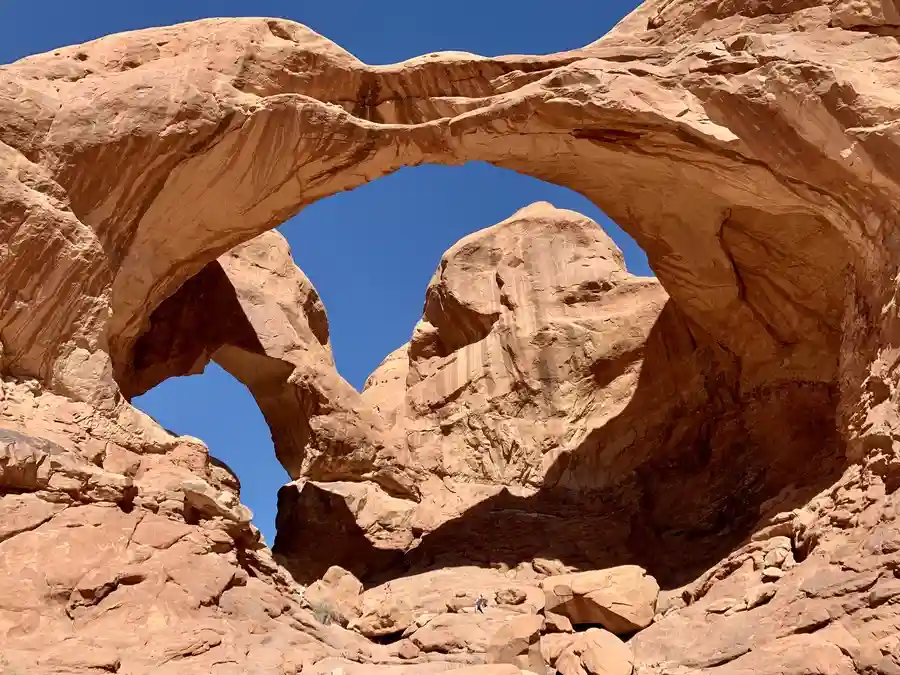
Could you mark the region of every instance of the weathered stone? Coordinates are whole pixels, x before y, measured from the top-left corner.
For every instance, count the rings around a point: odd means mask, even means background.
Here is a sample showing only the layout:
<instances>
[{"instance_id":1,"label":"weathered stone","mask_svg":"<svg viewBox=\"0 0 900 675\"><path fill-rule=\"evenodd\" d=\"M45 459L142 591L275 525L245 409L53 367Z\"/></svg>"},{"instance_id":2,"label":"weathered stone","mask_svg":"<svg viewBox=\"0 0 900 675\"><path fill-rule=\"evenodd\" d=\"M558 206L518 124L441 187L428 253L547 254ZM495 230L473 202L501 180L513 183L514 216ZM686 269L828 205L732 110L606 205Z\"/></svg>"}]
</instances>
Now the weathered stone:
<instances>
[{"instance_id":1,"label":"weathered stone","mask_svg":"<svg viewBox=\"0 0 900 675\"><path fill-rule=\"evenodd\" d=\"M487 658L490 663L508 663L519 667L525 670L540 670L543 662L541 657L539 640L543 621L541 617L536 615L521 615L512 617L491 636L487 649Z\"/></svg>"},{"instance_id":2,"label":"weathered stone","mask_svg":"<svg viewBox=\"0 0 900 675\"><path fill-rule=\"evenodd\" d=\"M627 634L648 626L653 621L659 589L655 579L638 566L625 566L616 568L551 577L540 582L546 596L546 610L568 617L573 624L600 624L615 634Z\"/></svg>"},{"instance_id":3,"label":"weathered stone","mask_svg":"<svg viewBox=\"0 0 900 675\"><path fill-rule=\"evenodd\" d=\"M410 638L412 642L424 652L452 653L457 652L486 652L491 639L506 623L507 617L503 615L487 614L441 614L430 619L424 625L413 632ZM539 617L532 617L538 620L538 631L540 622Z\"/></svg>"},{"instance_id":4,"label":"weathered stone","mask_svg":"<svg viewBox=\"0 0 900 675\"><path fill-rule=\"evenodd\" d=\"M545 612L544 625L542 631L546 633L570 633L574 630L571 622L568 617L550 611Z\"/></svg>"},{"instance_id":5,"label":"weathered stone","mask_svg":"<svg viewBox=\"0 0 900 675\"><path fill-rule=\"evenodd\" d=\"M216 19L113 36L0 66L0 487L11 514L0 545L0 630L3 659L19 673L114 671L142 674L297 671L297 654L312 655L302 671L446 668L448 664L383 664L359 635L294 619L268 593L294 604L297 588L262 545L238 499L239 483L194 440L175 438L126 401L164 378L196 372L212 358L239 376L259 400L291 478L360 486L331 493L346 522L370 575L466 563L530 566L538 574L639 563L672 588L688 583L686 599L632 639L639 672L810 673L896 672L899 623L885 571L896 569L899 465L896 208L896 7L887 2L649 0L591 46L561 54L488 58L453 52L371 68L300 24L274 19ZM333 372L319 296L291 264L283 239L266 233L307 204L407 165L484 160L573 188L596 203L642 245L659 280L640 280L626 273L615 248L585 219L538 204L449 251L427 292L423 322L360 396ZM487 638L520 605L393 622L415 630L417 643L476 659ZM302 571L302 534L287 527L278 534L292 571ZM148 512L185 524L184 535L150 525L135 539ZM784 573L760 592L760 577L775 568Z\"/></svg>"},{"instance_id":6,"label":"weathered stone","mask_svg":"<svg viewBox=\"0 0 900 675\"><path fill-rule=\"evenodd\" d=\"M633 656L629 647L613 634L604 630L592 628L576 637L557 659L555 663L556 670L562 675L631 675L633 670Z\"/></svg>"},{"instance_id":7,"label":"weathered stone","mask_svg":"<svg viewBox=\"0 0 900 675\"><path fill-rule=\"evenodd\" d=\"M344 626L360 616L360 595L363 589L362 583L349 572L337 566L332 566L321 579L309 586L304 593L304 600L305 604L327 621L333 620Z\"/></svg>"},{"instance_id":8,"label":"weathered stone","mask_svg":"<svg viewBox=\"0 0 900 675\"><path fill-rule=\"evenodd\" d=\"M474 612L475 602L479 595L490 598L501 592L517 595L520 590L525 600L519 605L496 607L489 604L488 609L492 612L502 611L506 614L522 612L537 614L542 608L543 596L536 588L529 586L510 587L510 580L505 575L493 570L473 567L456 567L405 576L366 590L362 595L360 603L361 618L351 623L351 628L370 638L403 633L421 616L463 612L470 614Z\"/></svg>"}]
</instances>

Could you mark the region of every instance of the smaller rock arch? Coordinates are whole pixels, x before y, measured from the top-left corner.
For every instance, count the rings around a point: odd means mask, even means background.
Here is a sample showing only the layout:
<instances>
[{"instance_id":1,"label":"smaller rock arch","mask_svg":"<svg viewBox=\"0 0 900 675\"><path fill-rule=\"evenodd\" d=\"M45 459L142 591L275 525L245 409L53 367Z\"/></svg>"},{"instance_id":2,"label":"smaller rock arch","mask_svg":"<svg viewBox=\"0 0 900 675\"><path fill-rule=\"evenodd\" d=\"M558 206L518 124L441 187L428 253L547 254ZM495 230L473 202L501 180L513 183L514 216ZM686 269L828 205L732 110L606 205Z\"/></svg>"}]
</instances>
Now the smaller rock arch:
<instances>
[{"instance_id":1,"label":"smaller rock arch","mask_svg":"<svg viewBox=\"0 0 900 675\"><path fill-rule=\"evenodd\" d=\"M294 479L373 479L390 493L412 498L417 492L411 476L393 468L398 450L380 416L362 401L359 394L335 371L325 310L313 285L292 261L287 241L278 232L267 232L232 250L206 266L152 313L149 330L136 340L132 363L117 378L124 394L130 398L141 394L169 377L199 373L211 359L248 387L270 427L278 460Z\"/></svg>"}]
</instances>

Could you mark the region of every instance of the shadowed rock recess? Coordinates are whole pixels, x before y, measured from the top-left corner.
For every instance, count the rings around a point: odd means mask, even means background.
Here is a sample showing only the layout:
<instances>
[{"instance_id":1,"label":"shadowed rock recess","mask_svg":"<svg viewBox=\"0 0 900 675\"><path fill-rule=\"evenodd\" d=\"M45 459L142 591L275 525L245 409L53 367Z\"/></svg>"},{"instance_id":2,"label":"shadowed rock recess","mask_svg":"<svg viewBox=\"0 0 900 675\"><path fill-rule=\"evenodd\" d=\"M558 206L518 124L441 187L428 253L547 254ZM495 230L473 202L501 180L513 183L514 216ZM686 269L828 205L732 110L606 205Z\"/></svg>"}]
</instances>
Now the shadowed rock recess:
<instances>
[{"instance_id":1,"label":"shadowed rock recess","mask_svg":"<svg viewBox=\"0 0 900 675\"><path fill-rule=\"evenodd\" d=\"M649 0L594 44L556 55L486 58L464 53L433 54L388 66L369 66L304 26L280 19L216 19L107 37L0 67L0 668L19 673L428 675L453 669L465 674L894 675L900 671L900 463L898 272L900 9L889 0ZM461 241L445 253L426 292L422 320L357 393L334 369L324 306L274 228L312 202L411 165L482 160L574 189L597 204L645 249L656 280L630 275L612 241L585 216L536 203ZM273 556L239 500L239 480L195 438L173 436L128 402L166 378L198 372L213 359L251 390L271 429L278 457L294 481L281 489Z\"/></svg>"}]
</instances>

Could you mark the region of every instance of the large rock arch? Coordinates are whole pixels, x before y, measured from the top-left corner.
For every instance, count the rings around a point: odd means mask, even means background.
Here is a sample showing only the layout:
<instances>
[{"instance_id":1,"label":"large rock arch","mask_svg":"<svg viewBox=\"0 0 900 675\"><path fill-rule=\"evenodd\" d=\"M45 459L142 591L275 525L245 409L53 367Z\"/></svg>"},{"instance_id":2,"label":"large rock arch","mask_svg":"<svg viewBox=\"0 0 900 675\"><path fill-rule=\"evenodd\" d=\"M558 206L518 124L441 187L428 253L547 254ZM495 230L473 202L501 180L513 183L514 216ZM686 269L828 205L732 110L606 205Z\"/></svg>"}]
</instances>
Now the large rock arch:
<instances>
[{"instance_id":1,"label":"large rock arch","mask_svg":"<svg viewBox=\"0 0 900 675\"><path fill-rule=\"evenodd\" d=\"M751 39L739 37L762 18L744 19L737 5L713 34L694 35L692 24L665 27L674 44L662 48L657 32L639 30L641 13L630 18L609 36L581 50L552 56L487 59L465 54L431 55L393 66L369 67L305 27L278 20L216 20L120 35L24 60L3 69L8 112L2 133L7 165L24 178L7 200L11 265L5 265L10 283L29 275L23 256L14 256L37 231L55 243L44 252L54 271L52 299L10 297L3 335L8 368L84 397L128 367L132 347L153 309L204 265L233 246L283 221L307 203L410 164L481 159L574 188L597 203L641 244L658 276L699 333L723 345L741 361L747 384L786 377L834 379L848 272L877 273L894 185L864 123L879 108L878 90L853 70L837 66L891 47L879 39L824 28L800 40L783 32ZM35 326L31 320L47 302L61 305L60 289L70 312ZM784 9L814 22L826 9L801 5Z\"/></svg>"},{"instance_id":2,"label":"large rock arch","mask_svg":"<svg viewBox=\"0 0 900 675\"><path fill-rule=\"evenodd\" d=\"M669 318L686 346L715 349L721 366L705 384L738 406L785 383L824 392L826 415L813 416L773 396L784 421L838 428L837 449L851 451L841 480L801 509L780 511L778 499L749 541L684 592L692 607L679 607L636 641L639 672L723 665L762 644L744 663L762 673L756 658L822 649L865 672L878 634L897 632L892 615L854 617L853 601L864 604L872 567L893 565L894 542L883 521L895 518L897 477L896 218L898 183L895 165L896 8L890 2L651 0L620 23L608 36L582 49L555 55L488 58L456 53L429 55L391 66L369 67L303 26L276 19L211 20L114 36L0 67L0 409L4 423L1 507L16 514L8 566L25 556L57 563L49 553L58 542L78 553L23 588L4 587L1 619L23 637L15 645L57 673L79 650L67 648L73 620L84 621L89 668L115 670L124 658L154 672L184 672L184 655L203 673L227 649L240 662L255 648L283 669L311 619L296 611L293 582L273 561L234 494L236 482L195 441L170 436L127 404L126 398L151 382L196 365L154 358L153 316L187 301L225 253L272 228L311 202L411 164L483 160L570 187L591 198L639 242L671 299ZM775 539L797 564L762 608L735 604L763 619L735 653L731 617L712 618L710 587L755 583ZM259 365L258 326L225 344L215 335L199 346L204 358L214 352L236 372ZM823 626L809 593L826 602L837 583L842 592L826 613L865 648L856 653L842 635L812 635L788 644L784 625L808 634ZM400 492L416 478L388 471L377 453L350 467L324 467L335 476L360 473ZM152 631L153 649L124 638L111 652L98 649L107 634L133 618ZM775 459L801 460L791 438L781 447L764 438ZM258 640L288 611L301 618L278 622L277 653ZM200 614L210 624L181 639L185 618ZM848 536L869 552L843 567ZM316 632L317 658L343 649ZM580 467L564 467L558 477L577 483ZM147 565L133 574L131 549ZM66 646L44 656L47 640ZM654 510L673 511L664 498Z\"/></svg>"}]
</instances>

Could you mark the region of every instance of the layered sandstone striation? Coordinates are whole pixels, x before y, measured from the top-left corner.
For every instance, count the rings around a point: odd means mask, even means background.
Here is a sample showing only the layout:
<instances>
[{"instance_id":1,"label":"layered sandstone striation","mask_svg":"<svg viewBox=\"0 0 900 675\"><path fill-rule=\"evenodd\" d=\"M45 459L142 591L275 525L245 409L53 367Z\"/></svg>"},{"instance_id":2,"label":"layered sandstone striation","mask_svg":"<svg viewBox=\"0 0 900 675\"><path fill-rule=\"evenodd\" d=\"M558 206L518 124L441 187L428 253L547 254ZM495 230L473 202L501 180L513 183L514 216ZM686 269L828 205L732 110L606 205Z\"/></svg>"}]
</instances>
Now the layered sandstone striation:
<instances>
[{"instance_id":1,"label":"layered sandstone striation","mask_svg":"<svg viewBox=\"0 0 900 675\"><path fill-rule=\"evenodd\" d=\"M635 277L626 271L621 251L596 223L579 214L542 203L526 207L503 222L467 236L445 253L425 293L424 313L408 343L389 356L367 381L361 399L391 425L392 437L419 476L419 503L392 497L371 482L301 480L282 489L279 500L279 535L275 549L298 575L320 573L333 561L364 577L401 568L405 563L390 553L411 552L419 564L441 561L529 563L539 555L587 565L598 557L615 533L605 526L592 538L554 531L553 541L578 541L567 550L552 551L522 532L534 526L584 528L586 519L602 513L586 504L630 474L656 445L652 415L664 419L666 407L676 404L677 388L669 371L648 385L641 405L634 399L647 340L668 298L656 279ZM581 501L583 518L566 521L559 510ZM315 542L327 537L333 544L322 561Z\"/></svg>"},{"instance_id":2,"label":"layered sandstone striation","mask_svg":"<svg viewBox=\"0 0 900 675\"><path fill-rule=\"evenodd\" d=\"M0 67L0 487L0 636L5 667L31 673L437 672L502 653L515 663L489 665L484 673L515 673L536 654L568 672L597 672L604 652L614 673L892 673L898 669L897 552L898 421L896 236L898 8L886 0L649 0L593 45L555 55L485 58L463 53L433 54L390 66L370 67L302 25L278 19L216 19L107 37ZM660 283L629 277L605 238L577 217L536 206L450 250L427 293L423 323L358 394L334 373L321 306L277 235L262 235L312 202L406 166L483 160L578 190L602 208L641 244ZM514 582L493 597L517 598L549 575L639 563L662 585L654 622L622 646L605 633L568 634L562 618L512 620L511 607L541 613L529 599L483 617L448 609L428 619L420 607L368 611L363 596L359 620L409 622L402 646L376 644L305 609L297 577L326 574L298 542L330 521L337 531L335 558L362 553L370 585L409 567L413 585L464 563ZM195 372L213 358L249 386L270 424L279 458L299 484L285 487L278 545L293 576L273 559L239 501L238 482L197 440L172 436L127 401L167 377ZM567 269L543 268L530 236L543 241ZM460 278L469 276L484 292L472 296Z\"/></svg>"},{"instance_id":3,"label":"layered sandstone striation","mask_svg":"<svg viewBox=\"0 0 900 675\"><path fill-rule=\"evenodd\" d=\"M671 585L689 581L733 549L759 517L761 505L798 480L807 492L832 478L842 455L840 438L820 422L834 418L834 389L820 384L791 382L741 394L734 389L738 372L732 358L716 345L697 345L684 316L656 279L632 276L625 268L621 252L596 223L574 212L534 203L498 224L468 236L445 253L426 292L423 315L408 344L392 353L369 379L361 398L390 424L398 457L413 463L405 472L418 476L419 501L394 497L372 482L303 480L282 489L279 499L279 535L274 548L298 579L318 577L334 562L369 580L407 569L471 563L587 570L606 564L638 563ZM326 538L334 544L325 552L315 543Z\"/></svg>"}]
</instances>

